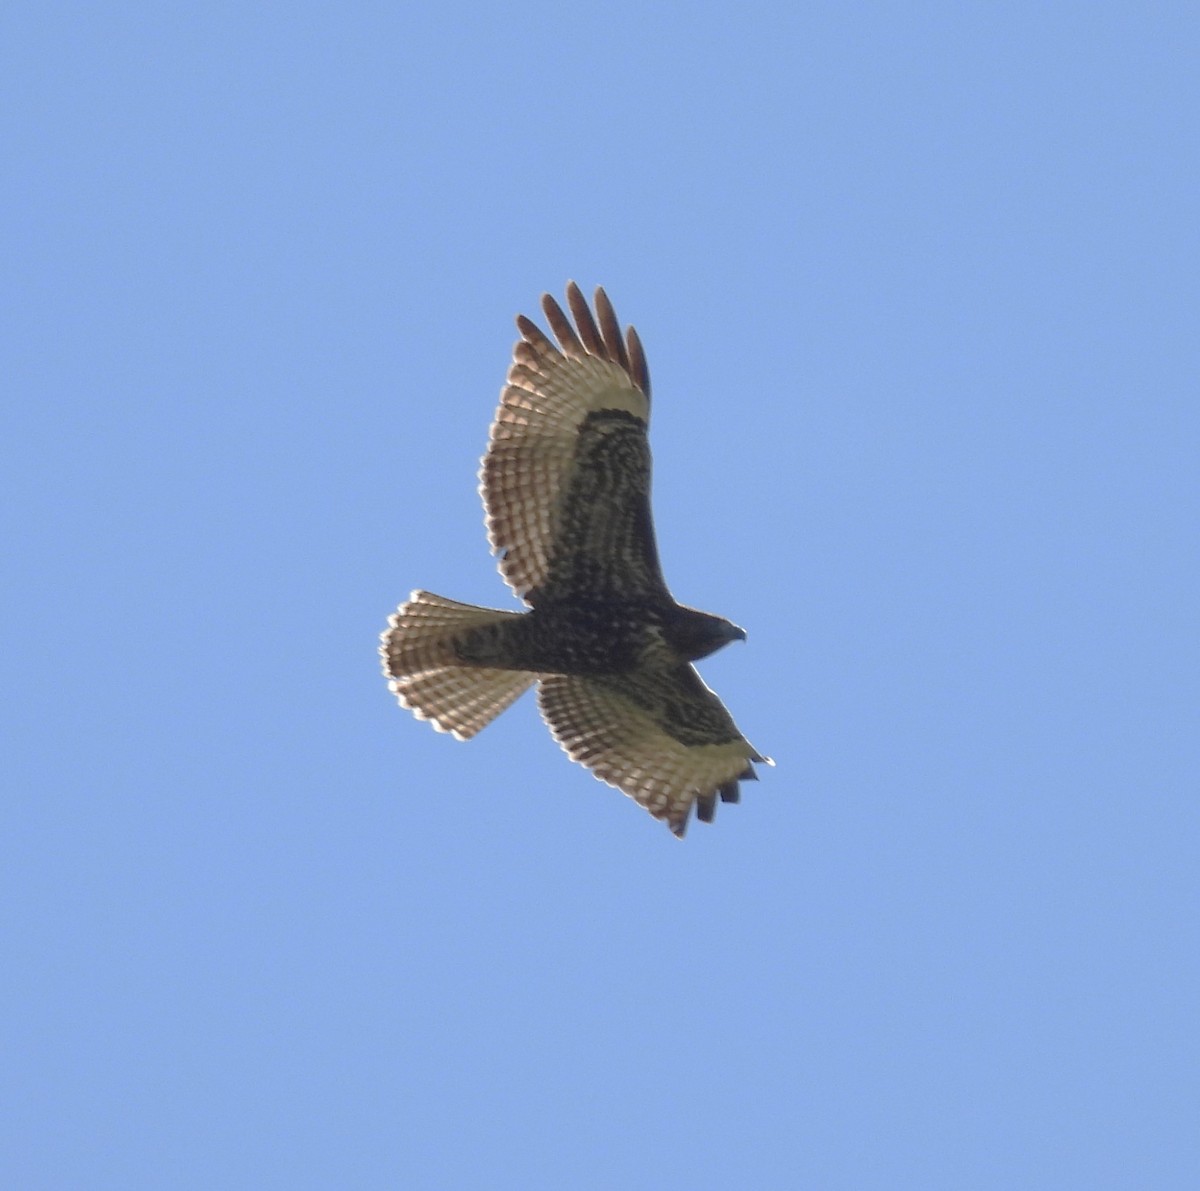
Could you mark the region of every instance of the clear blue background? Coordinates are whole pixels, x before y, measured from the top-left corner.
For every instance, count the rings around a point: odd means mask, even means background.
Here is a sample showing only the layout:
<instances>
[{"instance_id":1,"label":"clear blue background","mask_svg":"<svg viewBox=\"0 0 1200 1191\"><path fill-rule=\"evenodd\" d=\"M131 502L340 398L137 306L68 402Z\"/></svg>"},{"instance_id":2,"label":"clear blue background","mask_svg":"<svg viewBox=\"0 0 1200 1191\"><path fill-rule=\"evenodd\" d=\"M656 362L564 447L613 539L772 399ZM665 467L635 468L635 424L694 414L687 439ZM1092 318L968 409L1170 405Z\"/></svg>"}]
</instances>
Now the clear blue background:
<instances>
[{"instance_id":1,"label":"clear blue background","mask_svg":"<svg viewBox=\"0 0 1200 1191\"><path fill-rule=\"evenodd\" d=\"M1200 1185L1200 659L1198 647L1200 20L1192 4L513 5L12 5L2 20L4 690L0 1166L12 1188L1193 1188ZM377 632L411 587L511 607L487 550L474 478L514 336L512 317L570 278L604 286L645 340L655 385L656 515L665 568L677 597L746 625L750 638L702 665L744 730L779 766L684 842L560 754L527 698L469 745L438 735L395 706L377 669Z\"/></svg>"}]
</instances>

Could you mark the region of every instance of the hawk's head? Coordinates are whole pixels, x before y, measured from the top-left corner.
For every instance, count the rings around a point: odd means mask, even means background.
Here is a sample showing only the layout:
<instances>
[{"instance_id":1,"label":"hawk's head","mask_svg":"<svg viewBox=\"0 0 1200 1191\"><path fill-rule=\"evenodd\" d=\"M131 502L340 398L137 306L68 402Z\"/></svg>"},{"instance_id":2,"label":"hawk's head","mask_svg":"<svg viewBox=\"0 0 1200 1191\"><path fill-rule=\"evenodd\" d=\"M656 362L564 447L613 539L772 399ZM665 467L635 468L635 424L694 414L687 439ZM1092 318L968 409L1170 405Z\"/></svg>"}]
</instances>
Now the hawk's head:
<instances>
[{"instance_id":1,"label":"hawk's head","mask_svg":"<svg viewBox=\"0 0 1200 1191\"><path fill-rule=\"evenodd\" d=\"M677 652L681 660L692 661L705 657L731 641L747 639L745 631L726 619L678 605L673 615L664 626L664 636L669 646Z\"/></svg>"}]
</instances>

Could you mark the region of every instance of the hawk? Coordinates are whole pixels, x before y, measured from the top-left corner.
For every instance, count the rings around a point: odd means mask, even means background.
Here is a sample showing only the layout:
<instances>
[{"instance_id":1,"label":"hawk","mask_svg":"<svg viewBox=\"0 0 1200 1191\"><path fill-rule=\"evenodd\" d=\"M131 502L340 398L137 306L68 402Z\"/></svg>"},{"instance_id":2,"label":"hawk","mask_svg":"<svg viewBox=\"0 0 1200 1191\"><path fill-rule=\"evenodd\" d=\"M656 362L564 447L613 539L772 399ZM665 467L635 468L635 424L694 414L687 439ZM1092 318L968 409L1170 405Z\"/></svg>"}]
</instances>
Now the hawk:
<instances>
[{"instance_id":1,"label":"hawk","mask_svg":"<svg viewBox=\"0 0 1200 1191\"><path fill-rule=\"evenodd\" d=\"M541 715L561 747L603 781L620 789L682 838L693 804L700 821L712 822L717 801L738 802L740 780L755 779L754 762L772 764L739 732L726 708L690 664L746 634L728 620L677 604L666 586L659 563L650 508L649 377L641 343L632 326L623 334L604 289L595 291L595 315L573 281L565 293L574 324L548 293L541 304L557 344L526 316L516 318L520 334L479 474L489 540L504 579L529 608L522 613L477 607L418 590L391 616L379 649L390 688L403 706L461 740L475 735L536 682Z\"/></svg>"}]
</instances>

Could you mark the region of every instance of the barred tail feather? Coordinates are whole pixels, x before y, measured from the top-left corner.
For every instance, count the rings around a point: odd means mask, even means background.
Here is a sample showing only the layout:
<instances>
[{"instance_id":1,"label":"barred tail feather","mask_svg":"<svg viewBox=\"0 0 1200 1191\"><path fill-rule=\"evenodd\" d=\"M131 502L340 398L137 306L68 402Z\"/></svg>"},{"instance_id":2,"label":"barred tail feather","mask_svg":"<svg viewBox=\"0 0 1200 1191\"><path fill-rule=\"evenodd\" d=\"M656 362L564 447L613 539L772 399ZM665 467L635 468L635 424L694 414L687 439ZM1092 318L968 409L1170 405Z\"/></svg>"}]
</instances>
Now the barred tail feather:
<instances>
[{"instance_id":1,"label":"barred tail feather","mask_svg":"<svg viewBox=\"0 0 1200 1191\"><path fill-rule=\"evenodd\" d=\"M380 651L389 686L402 705L412 710L418 718L431 721L438 730L452 733L459 739L467 739L481 730L536 681L537 675L527 671L487 668L463 664L454 645L464 632L522 615L457 602L423 591L418 591L389 618L389 629L382 635Z\"/></svg>"},{"instance_id":2,"label":"barred tail feather","mask_svg":"<svg viewBox=\"0 0 1200 1191\"><path fill-rule=\"evenodd\" d=\"M452 733L458 740L466 740L477 733L510 705L536 681L537 675L528 672L461 667L447 667L411 677L393 679L389 685L401 704L413 711L417 718L430 721L440 731Z\"/></svg>"}]
</instances>

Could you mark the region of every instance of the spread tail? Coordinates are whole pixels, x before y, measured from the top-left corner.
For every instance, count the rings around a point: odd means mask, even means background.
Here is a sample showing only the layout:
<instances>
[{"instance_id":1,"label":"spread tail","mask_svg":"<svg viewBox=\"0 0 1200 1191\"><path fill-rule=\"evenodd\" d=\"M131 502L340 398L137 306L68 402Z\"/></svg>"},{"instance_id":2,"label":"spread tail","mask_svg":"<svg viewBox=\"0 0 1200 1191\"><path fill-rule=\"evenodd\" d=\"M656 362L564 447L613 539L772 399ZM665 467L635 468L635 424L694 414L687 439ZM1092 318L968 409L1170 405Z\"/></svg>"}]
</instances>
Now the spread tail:
<instances>
[{"instance_id":1,"label":"spread tail","mask_svg":"<svg viewBox=\"0 0 1200 1191\"><path fill-rule=\"evenodd\" d=\"M528 671L485 667L464 662L456 646L469 632L521 618L521 613L495 610L453 601L426 591L418 591L389 618L389 628L382 634L380 652L390 689L418 718L431 721L438 730L452 733L460 740L473 736L517 699L539 676Z\"/></svg>"}]
</instances>

